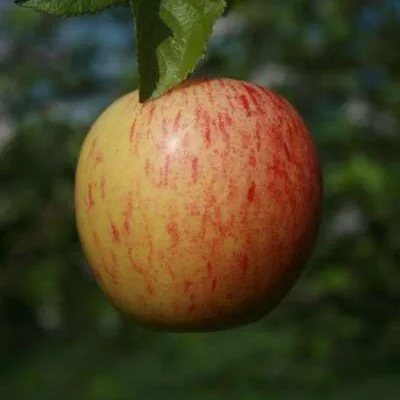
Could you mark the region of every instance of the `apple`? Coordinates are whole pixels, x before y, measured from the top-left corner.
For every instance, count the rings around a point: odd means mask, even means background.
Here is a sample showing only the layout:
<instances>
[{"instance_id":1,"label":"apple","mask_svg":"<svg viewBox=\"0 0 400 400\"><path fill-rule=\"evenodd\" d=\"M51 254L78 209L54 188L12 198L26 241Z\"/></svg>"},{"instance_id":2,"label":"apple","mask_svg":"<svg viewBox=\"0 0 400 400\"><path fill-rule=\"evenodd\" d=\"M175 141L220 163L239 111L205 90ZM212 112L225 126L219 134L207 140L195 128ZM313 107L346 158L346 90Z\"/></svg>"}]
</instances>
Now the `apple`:
<instances>
[{"instance_id":1,"label":"apple","mask_svg":"<svg viewBox=\"0 0 400 400\"><path fill-rule=\"evenodd\" d=\"M286 100L269 90L247 82L223 78L187 81L159 98L140 104L137 91L125 95L108 107L95 123L85 139L77 166L75 195L77 226L83 248L98 284L116 306L142 324L174 331L218 330L250 323L262 317L276 306L287 293L301 273L314 245L320 220L321 208L321 178L319 162L312 139L300 116Z\"/></svg>"}]
</instances>

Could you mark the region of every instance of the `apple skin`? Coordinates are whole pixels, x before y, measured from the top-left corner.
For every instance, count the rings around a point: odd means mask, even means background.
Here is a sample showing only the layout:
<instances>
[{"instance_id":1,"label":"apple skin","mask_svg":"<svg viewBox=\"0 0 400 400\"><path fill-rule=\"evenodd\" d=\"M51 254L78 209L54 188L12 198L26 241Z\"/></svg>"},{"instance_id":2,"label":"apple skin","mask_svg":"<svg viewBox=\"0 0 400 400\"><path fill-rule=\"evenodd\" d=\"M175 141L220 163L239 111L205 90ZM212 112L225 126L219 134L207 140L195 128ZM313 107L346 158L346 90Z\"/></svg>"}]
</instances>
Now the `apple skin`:
<instances>
[{"instance_id":1,"label":"apple skin","mask_svg":"<svg viewBox=\"0 0 400 400\"><path fill-rule=\"evenodd\" d=\"M283 299L301 273L314 245L320 223L322 187L319 162L312 139L300 116L286 100L269 90L243 81L212 78L188 81L157 99L139 103L137 91L123 96L103 112L85 139L77 166L75 195L77 226L83 248L96 279L105 293L116 306L142 324L173 331L211 331L238 326L259 320Z\"/></svg>"}]
</instances>

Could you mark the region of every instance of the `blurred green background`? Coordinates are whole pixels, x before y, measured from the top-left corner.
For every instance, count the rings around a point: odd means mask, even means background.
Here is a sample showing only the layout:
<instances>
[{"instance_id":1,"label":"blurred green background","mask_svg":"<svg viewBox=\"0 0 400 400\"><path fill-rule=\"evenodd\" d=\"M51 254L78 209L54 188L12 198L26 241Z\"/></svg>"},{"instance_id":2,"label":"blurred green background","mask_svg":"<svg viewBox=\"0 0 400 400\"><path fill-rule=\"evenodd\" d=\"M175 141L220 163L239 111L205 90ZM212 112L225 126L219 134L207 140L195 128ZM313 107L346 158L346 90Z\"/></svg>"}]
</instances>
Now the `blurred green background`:
<instances>
[{"instance_id":1,"label":"blurred green background","mask_svg":"<svg viewBox=\"0 0 400 400\"><path fill-rule=\"evenodd\" d=\"M322 0L253 0L241 1L217 26L208 51L195 74L237 77L266 85L285 95L301 112L315 138L323 166L325 185L325 208L320 237L307 270L283 303L264 320L240 329L208 334L171 334L144 329L127 320L111 307L95 284L82 255L74 223L73 198L74 171L80 146L91 123L105 106L125 92L137 86L133 25L126 9L114 9L94 16L62 20L27 11L0 0L0 398L5 400L34 399L118 400L133 399L257 400L272 399L400 399L400 1Z\"/></svg>"}]
</instances>

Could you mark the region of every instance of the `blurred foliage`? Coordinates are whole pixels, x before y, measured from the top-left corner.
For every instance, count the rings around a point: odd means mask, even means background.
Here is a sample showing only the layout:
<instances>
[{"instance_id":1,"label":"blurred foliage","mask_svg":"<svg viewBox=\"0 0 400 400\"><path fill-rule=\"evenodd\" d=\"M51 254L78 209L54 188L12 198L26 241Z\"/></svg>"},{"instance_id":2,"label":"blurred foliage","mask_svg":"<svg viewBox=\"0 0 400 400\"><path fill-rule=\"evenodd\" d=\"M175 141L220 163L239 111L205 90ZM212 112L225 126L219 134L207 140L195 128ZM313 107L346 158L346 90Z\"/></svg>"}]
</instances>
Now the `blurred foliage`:
<instances>
[{"instance_id":1,"label":"blurred foliage","mask_svg":"<svg viewBox=\"0 0 400 400\"><path fill-rule=\"evenodd\" d=\"M283 1L249 0L236 2L231 12L217 24L208 54L195 74L238 77L267 85L287 96L299 109L313 132L323 164L325 184L325 211L319 242L305 274L280 306L270 316L255 324L235 330L205 334L167 334L144 329L125 319L111 307L93 281L82 255L74 224L73 201L74 170L80 146L87 129L106 104L137 85L133 28L127 11L116 9L91 17L62 20L0 4L0 399L61 399L109 400L142 399L246 400L283 399L400 399L400 60L400 3L396 0L367 1L355 0Z\"/></svg>"}]
</instances>

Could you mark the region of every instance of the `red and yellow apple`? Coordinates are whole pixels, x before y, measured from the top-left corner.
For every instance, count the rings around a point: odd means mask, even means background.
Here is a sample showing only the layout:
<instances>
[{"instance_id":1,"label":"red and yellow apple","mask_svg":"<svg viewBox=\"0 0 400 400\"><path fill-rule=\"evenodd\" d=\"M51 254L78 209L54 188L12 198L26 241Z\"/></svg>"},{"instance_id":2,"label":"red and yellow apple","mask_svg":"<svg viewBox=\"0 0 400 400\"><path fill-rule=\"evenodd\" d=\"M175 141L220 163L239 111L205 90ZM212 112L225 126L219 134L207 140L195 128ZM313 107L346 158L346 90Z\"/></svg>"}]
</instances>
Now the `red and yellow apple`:
<instances>
[{"instance_id":1,"label":"red and yellow apple","mask_svg":"<svg viewBox=\"0 0 400 400\"><path fill-rule=\"evenodd\" d=\"M318 229L321 207L321 179L318 158L309 132L295 109L284 99L271 91L249 83L228 79L206 79L188 81L157 99L139 103L137 91L125 95L110 106L97 120L84 141L76 173L76 207L77 225L84 251L99 285L116 306L143 324L173 330L216 330L240 325L257 320L277 305L298 278L313 247Z\"/></svg>"}]
</instances>

